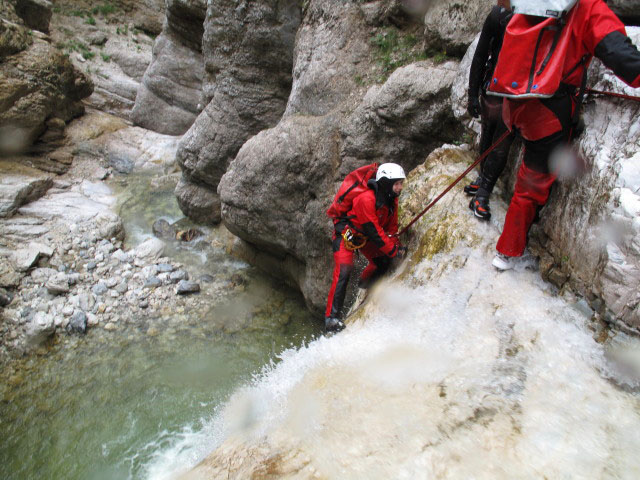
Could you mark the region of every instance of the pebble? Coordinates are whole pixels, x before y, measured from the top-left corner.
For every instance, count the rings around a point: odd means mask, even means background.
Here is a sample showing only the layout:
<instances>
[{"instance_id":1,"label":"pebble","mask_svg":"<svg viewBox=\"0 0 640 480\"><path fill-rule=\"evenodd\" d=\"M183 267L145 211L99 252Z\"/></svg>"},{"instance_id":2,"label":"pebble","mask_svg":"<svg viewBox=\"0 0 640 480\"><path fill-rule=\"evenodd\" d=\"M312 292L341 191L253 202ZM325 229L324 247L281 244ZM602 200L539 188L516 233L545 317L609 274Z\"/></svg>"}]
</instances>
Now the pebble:
<instances>
[{"instance_id":1,"label":"pebble","mask_svg":"<svg viewBox=\"0 0 640 480\"><path fill-rule=\"evenodd\" d=\"M143 299L145 300L140 301L139 306L140 307L138 308L145 309L149 307L149 303L147 299Z\"/></svg>"},{"instance_id":2,"label":"pebble","mask_svg":"<svg viewBox=\"0 0 640 480\"><path fill-rule=\"evenodd\" d=\"M214 277L212 275L206 274L204 274L200 276L200 281L204 282L205 283L211 283L214 281Z\"/></svg>"},{"instance_id":3,"label":"pebble","mask_svg":"<svg viewBox=\"0 0 640 480\"><path fill-rule=\"evenodd\" d=\"M104 282L101 281L95 285L92 289L92 292L96 295L102 295L104 294L109 290Z\"/></svg>"},{"instance_id":4,"label":"pebble","mask_svg":"<svg viewBox=\"0 0 640 480\"><path fill-rule=\"evenodd\" d=\"M87 271L90 271L95 269L97 265L98 264L94 261L91 261L87 263L85 267Z\"/></svg>"},{"instance_id":5,"label":"pebble","mask_svg":"<svg viewBox=\"0 0 640 480\"><path fill-rule=\"evenodd\" d=\"M106 324L105 324L103 328L108 331L113 331L117 329L117 325L114 323L110 322Z\"/></svg>"},{"instance_id":6,"label":"pebble","mask_svg":"<svg viewBox=\"0 0 640 480\"><path fill-rule=\"evenodd\" d=\"M175 270L174 266L168 263L159 263L161 264L157 264L157 271L161 273L167 273L172 272Z\"/></svg>"},{"instance_id":7,"label":"pebble","mask_svg":"<svg viewBox=\"0 0 640 480\"><path fill-rule=\"evenodd\" d=\"M162 285L162 282L158 277L152 276L148 278L143 286L143 288L154 288L158 287Z\"/></svg>"},{"instance_id":8,"label":"pebble","mask_svg":"<svg viewBox=\"0 0 640 480\"><path fill-rule=\"evenodd\" d=\"M179 270L170 274L170 279L171 283L177 283L183 280L188 280L189 276L187 272L183 270Z\"/></svg>"},{"instance_id":9,"label":"pebble","mask_svg":"<svg viewBox=\"0 0 640 480\"><path fill-rule=\"evenodd\" d=\"M69 317L74 314L74 310L73 306L69 305L67 305L62 309L62 313L65 317Z\"/></svg>"},{"instance_id":10,"label":"pebble","mask_svg":"<svg viewBox=\"0 0 640 480\"><path fill-rule=\"evenodd\" d=\"M122 283L118 284L115 288L115 289L119 294L123 294L127 292L128 290L128 285L127 283L123 281Z\"/></svg>"},{"instance_id":11,"label":"pebble","mask_svg":"<svg viewBox=\"0 0 640 480\"><path fill-rule=\"evenodd\" d=\"M119 280L118 278L114 277L109 277L105 282L105 283L108 288L112 288L116 286L118 284Z\"/></svg>"},{"instance_id":12,"label":"pebble","mask_svg":"<svg viewBox=\"0 0 640 480\"><path fill-rule=\"evenodd\" d=\"M124 252L123 252L120 248L113 253L112 257L119 261L123 263L129 262L130 259L128 254Z\"/></svg>"},{"instance_id":13,"label":"pebble","mask_svg":"<svg viewBox=\"0 0 640 480\"><path fill-rule=\"evenodd\" d=\"M198 283L185 280L181 280L178 284L176 293L180 295L195 293L200 292L200 286Z\"/></svg>"},{"instance_id":14,"label":"pebble","mask_svg":"<svg viewBox=\"0 0 640 480\"><path fill-rule=\"evenodd\" d=\"M71 333L85 333L87 325L88 319L87 315L81 311L76 311L73 315L66 327L67 331Z\"/></svg>"}]
</instances>

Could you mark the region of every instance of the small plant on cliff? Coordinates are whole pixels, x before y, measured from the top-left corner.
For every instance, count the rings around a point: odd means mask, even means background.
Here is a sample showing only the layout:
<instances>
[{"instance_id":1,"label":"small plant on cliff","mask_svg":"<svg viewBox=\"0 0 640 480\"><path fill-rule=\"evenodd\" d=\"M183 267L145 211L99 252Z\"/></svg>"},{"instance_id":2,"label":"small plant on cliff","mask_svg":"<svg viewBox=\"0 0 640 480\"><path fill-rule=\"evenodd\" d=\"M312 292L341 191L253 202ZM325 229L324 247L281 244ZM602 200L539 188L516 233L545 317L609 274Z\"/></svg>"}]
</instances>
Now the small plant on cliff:
<instances>
[{"instance_id":1,"label":"small plant on cliff","mask_svg":"<svg viewBox=\"0 0 640 480\"><path fill-rule=\"evenodd\" d=\"M90 25L96 25L96 21L94 17L92 16L88 16L86 23Z\"/></svg>"},{"instance_id":2,"label":"small plant on cliff","mask_svg":"<svg viewBox=\"0 0 640 480\"><path fill-rule=\"evenodd\" d=\"M385 81L392 72L399 67L418 61L426 59L426 54L418 45L418 38L413 34L404 34L396 28L390 27L381 31L371 38L371 43L376 47L378 64L382 67L383 74L378 81Z\"/></svg>"},{"instance_id":3,"label":"small plant on cliff","mask_svg":"<svg viewBox=\"0 0 640 480\"><path fill-rule=\"evenodd\" d=\"M109 3L106 3L95 7L91 10L94 15L100 14L104 16L115 13L117 9L116 8L113 4Z\"/></svg>"},{"instance_id":4,"label":"small plant on cliff","mask_svg":"<svg viewBox=\"0 0 640 480\"><path fill-rule=\"evenodd\" d=\"M101 53L101 58L106 62L110 62L111 60L111 56L107 54L103 53Z\"/></svg>"}]
</instances>

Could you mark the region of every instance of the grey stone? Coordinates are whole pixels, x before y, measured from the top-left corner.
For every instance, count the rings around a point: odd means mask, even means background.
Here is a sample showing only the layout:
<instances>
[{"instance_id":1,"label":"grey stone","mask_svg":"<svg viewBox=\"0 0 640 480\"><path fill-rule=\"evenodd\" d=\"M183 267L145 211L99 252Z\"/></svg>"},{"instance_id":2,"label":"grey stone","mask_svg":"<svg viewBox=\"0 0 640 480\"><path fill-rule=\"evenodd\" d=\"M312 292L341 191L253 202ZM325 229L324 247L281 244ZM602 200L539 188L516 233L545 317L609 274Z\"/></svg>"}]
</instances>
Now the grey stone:
<instances>
[{"instance_id":1,"label":"grey stone","mask_svg":"<svg viewBox=\"0 0 640 480\"><path fill-rule=\"evenodd\" d=\"M9 305L13 299L13 295L11 294L6 290L2 288L0 288L0 307L4 307Z\"/></svg>"},{"instance_id":2,"label":"grey stone","mask_svg":"<svg viewBox=\"0 0 640 480\"><path fill-rule=\"evenodd\" d=\"M129 255L120 249L118 249L113 253L112 257L123 263L129 262L131 260L130 259Z\"/></svg>"},{"instance_id":3,"label":"grey stone","mask_svg":"<svg viewBox=\"0 0 640 480\"><path fill-rule=\"evenodd\" d=\"M115 170L120 173L125 174L131 173L134 167L135 163L133 159L124 156L120 154L111 153L107 159L110 166Z\"/></svg>"},{"instance_id":4,"label":"grey stone","mask_svg":"<svg viewBox=\"0 0 640 480\"><path fill-rule=\"evenodd\" d=\"M94 261L89 261L86 265L86 267L85 267L87 271L91 271L95 269L97 265L98 264Z\"/></svg>"},{"instance_id":5,"label":"grey stone","mask_svg":"<svg viewBox=\"0 0 640 480\"><path fill-rule=\"evenodd\" d=\"M158 277L152 276L148 278L147 278L143 286L143 288L154 288L158 287L162 285L162 282Z\"/></svg>"},{"instance_id":6,"label":"grey stone","mask_svg":"<svg viewBox=\"0 0 640 480\"><path fill-rule=\"evenodd\" d=\"M127 292L128 290L128 283L123 281L115 287L116 292L120 293L118 294L123 294Z\"/></svg>"},{"instance_id":7,"label":"grey stone","mask_svg":"<svg viewBox=\"0 0 640 480\"><path fill-rule=\"evenodd\" d=\"M11 288L18 287L23 276L23 275L15 270L12 265L10 265L11 262L5 260L4 258L0 257L0 277L0 287L7 288Z\"/></svg>"},{"instance_id":8,"label":"grey stone","mask_svg":"<svg viewBox=\"0 0 640 480\"><path fill-rule=\"evenodd\" d=\"M134 254L137 259L143 259L145 260L154 261L161 257L164 251L165 245L162 241L156 238L151 238L138 245L134 251Z\"/></svg>"},{"instance_id":9,"label":"grey stone","mask_svg":"<svg viewBox=\"0 0 640 480\"><path fill-rule=\"evenodd\" d=\"M76 311L71 318L66 328L69 333L85 333L87 326L88 318L85 312L80 311Z\"/></svg>"},{"instance_id":10,"label":"grey stone","mask_svg":"<svg viewBox=\"0 0 640 480\"><path fill-rule=\"evenodd\" d=\"M55 322L53 316L41 312L37 312L27 326L25 334L25 341L28 346L35 347L39 346L55 333Z\"/></svg>"},{"instance_id":11,"label":"grey stone","mask_svg":"<svg viewBox=\"0 0 640 480\"><path fill-rule=\"evenodd\" d=\"M48 280L45 286L48 292L54 295L59 295L68 293L70 290L69 283L67 275L63 273L59 273Z\"/></svg>"},{"instance_id":12,"label":"grey stone","mask_svg":"<svg viewBox=\"0 0 640 480\"><path fill-rule=\"evenodd\" d=\"M167 263L159 263L161 264L157 264L157 271L161 273L173 272L176 268L172 265Z\"/></svg>"},{"instance_id":13,"label":"grey stone","mask_svg":"<svg viewBox=\"0 0 640 480\"><path fill-rule=\"evenodd\" d=\"M74 312L73 306L69 305L68 305L63 308L61 313L66 317L70 317Z\"/></svg>"},{"instance_id":14,"label":"grey stone","mask_svg":"<svg viewBox=\"0 0 640 480\"><path fill-rule=\"evenodd\" d=\"M0 176L3 180L0 184L0 218L4 218L12 216L23 205L27 203L43 196L52 185L52 175L43 173L42 171L27 166L17 162L2 160L0 163ZM0 135L2 131L0 128Z\"/></svg>"},{"instance_id":15,"label":"grey stone","mask_svg":"<svg viewBox=\"0 0 640 480\"><path fill-rule=\"evenodd\" d=\"M92 292L96 295L103 295L108 291L108 287L106 285L103 281L101 281L95 285L92 289Z\"/></svg>"},{"instance_id":16,"label":"grey stone","mask_svg":"<svg viewBox=\"0 0 640 480\"><path fill-rule=\"evenodd\" d=\"M144 309L148 308L149 307L149 303L147 299L146 299L139 301L139 308Z\"/></svg>"},{"instance_id":17,"label":"grey stone","mask_svg":"<svg viewBox=\"0 0 640 480\"><path fill-rule=\"evenodd\" d=\"M81 309L86 312L91 311L95 303L95 300L91 294L86 292L78 294L78 304Z\"/></svg>"},{"instance_id":18,"label":"grey stone","mask_svg":"<svg viewBox=\"0 0 640 480\"><path fill-rule=\"evenodd\" d=\"M176 292L177 294L182 295L200 292L200 286L198 283L185 280L181 280L178 284Z\"/></svg>"},{"instance_id":19,"label":"grey stone","mask_svg":"<svg viewBox=\"0 0 640 480\"><path fill-rule=\"evenodd\" d=\"M189 276L187 272L183 270L177 270L179 271L172 272L169 277L170 282L173 283L177 283L183 280L188 280Z\"/></svg>"},{"instance_id":20,"label":"grey stone","mask_svg":"<svg viewBox=\"0 0 640 480\"><path fill-rule=\"evenodd\" d=\"M29 247L25 249L16 250L13 256L13 263L16 270L21 272L25 272L35 265L40 257L40 253L38 249Z\"/></svg>"},{"instance_id":21,"label":"grey stone","mask_svg":"<svg viewBox=\"0 0 640 480\"><path fill-rule=\"evenodd\" d=\"M443 0L436 2L430 2L424 18L425 30L425 42L431 49L461 58L464 54L476 35L481 29L484 22L494 3L481 0L469 0L462 2L455 0Z\"/></svg>"},{"instance_id":22,"label":"grey stone","mask_svg":"<svg viewBox=\"0 0 640 480\"><path fill-rule=\"evenodd\" d=\"M169 222L163 219L159 219L154 222L152 226L152 230L155 236L159 238L168 239L175 239L175 230L169 223Z\"/></svg>"},{"instance_id":23,"label":"grey stone","mask_svg":"<svg viewBox=\"0 0 640 480\"><path fill-rule=\"evenodd\" d=\"M106 279L105 283L108 288L112 288L116 286L118 284L119 280L119 279L115 277L111 277L107 279Z\"/></svg>"}]
</instances>

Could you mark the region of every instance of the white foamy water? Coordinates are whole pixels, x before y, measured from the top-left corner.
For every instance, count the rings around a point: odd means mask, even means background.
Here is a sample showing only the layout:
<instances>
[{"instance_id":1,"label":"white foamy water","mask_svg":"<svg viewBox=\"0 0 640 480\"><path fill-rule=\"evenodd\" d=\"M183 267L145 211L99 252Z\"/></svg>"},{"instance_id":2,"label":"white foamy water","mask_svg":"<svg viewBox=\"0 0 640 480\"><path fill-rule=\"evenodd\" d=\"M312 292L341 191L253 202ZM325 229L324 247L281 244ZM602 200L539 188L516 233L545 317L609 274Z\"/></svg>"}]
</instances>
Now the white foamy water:
<instances>
[{"instance_id":1,"label":"white foamy water","mask_svg":"<svg viewBox=\"0 0 640 480\"><path fill-rule=\"evenodd\" d=\"M221 444L216 461L242 459L246 471L254 471L266 459L278 458L278 465L292 478L430 479L435 478L640 478L640 404L638 395L616 388L603 347L595 342L585 325L584 314L550 292L538 273L524 270L499 273L488 267L489 255L478 250L463 252L469 256L463 268L446 272L433 284L420 286L423 270L437 266L442 257L422 264L408 281L379 285L360 320L338 335L318 340L298 350L286 350L279 363L266 369L251 385L237 392L203 430L185 436L157 455L148 478L165 479L190 468Z\"/></svg>"}]
</instances>

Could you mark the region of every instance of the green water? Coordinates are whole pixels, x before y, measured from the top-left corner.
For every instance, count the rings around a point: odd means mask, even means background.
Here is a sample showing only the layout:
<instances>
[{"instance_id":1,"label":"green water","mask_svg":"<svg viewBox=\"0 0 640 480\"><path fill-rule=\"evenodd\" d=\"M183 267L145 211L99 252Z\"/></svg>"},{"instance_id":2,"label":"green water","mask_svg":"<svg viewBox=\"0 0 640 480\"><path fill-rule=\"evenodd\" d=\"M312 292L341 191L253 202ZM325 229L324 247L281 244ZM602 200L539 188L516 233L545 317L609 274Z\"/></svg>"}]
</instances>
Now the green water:
<instances>
[{"instance_id":1,"label":"green water","mask_svg":"<svg viewBox=\"0 0 640 480\"><path fill-rule=\"evenodd\" d=\"M187 432L198 432L235 388L247 382L282 350L312 340L321 332L320 322L310 317L300 296L204 242L196 246L174 246L171 250L190 272L211 274L217 281L233 275L242 277L243 285L214 300L206 315L199 316L184 312L158 319L129 318L115 333L93 328L84 337L74 337L52 347L48 354L20 360L2 373L0 391L0 479L134 479L146 477L148 466L158 454L171 447ZM169 185L161 194L157 188L151 204L133 201L121 211L128 233L134 220L142 238L149 230L148 220L157 218L159 210L167 217L180 217ZM133 189L141 196L149 185L142 176L136 182L129 179L121 192L124 196Z\"/></svg>"}]
</instances>

